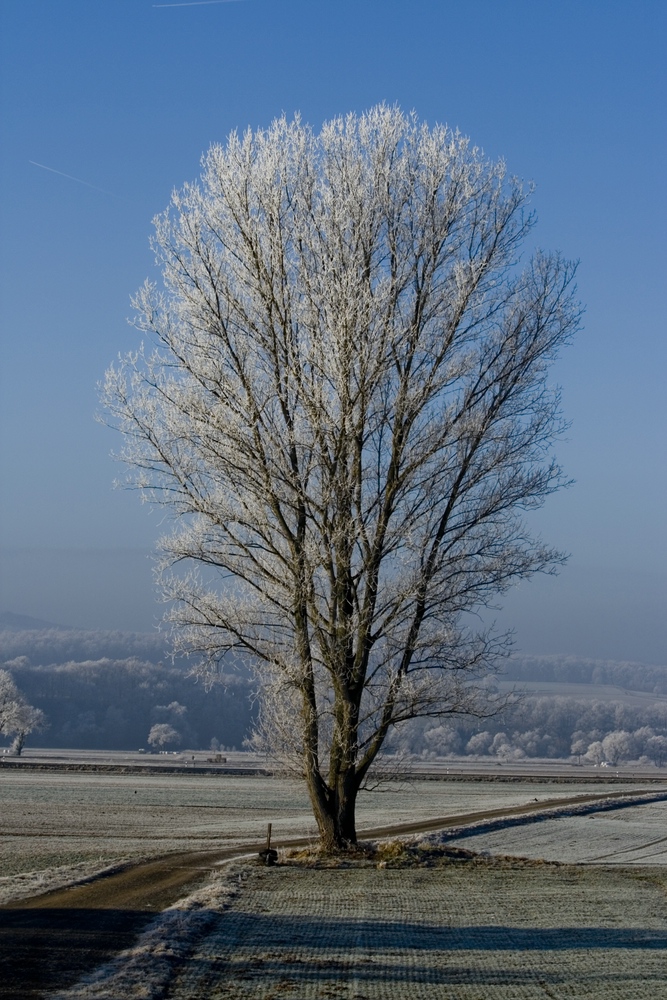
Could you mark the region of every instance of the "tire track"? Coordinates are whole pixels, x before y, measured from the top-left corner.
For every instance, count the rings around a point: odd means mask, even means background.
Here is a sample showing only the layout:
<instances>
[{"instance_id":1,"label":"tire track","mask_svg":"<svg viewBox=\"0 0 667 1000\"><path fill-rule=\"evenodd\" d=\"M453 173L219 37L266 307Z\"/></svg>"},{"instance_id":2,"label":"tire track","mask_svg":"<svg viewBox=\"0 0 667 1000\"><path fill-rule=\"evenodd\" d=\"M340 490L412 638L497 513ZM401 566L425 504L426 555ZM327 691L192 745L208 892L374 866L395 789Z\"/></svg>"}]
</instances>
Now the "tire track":
<instances>
[{"instance_id":1,"label":"tire track","mask_svg":"<svg viewBox=\"0 0 667 1000\"><path fill-rule=\"evenodd\" d=\"M661 843L667 842L667 836L666 836L645 843L641 845L618 850L614 851L587 859L587 863L592 863L625 854L638 852ZM665 853L661 850L646 856L651 857Z\"/></svg>"}]
</instances>

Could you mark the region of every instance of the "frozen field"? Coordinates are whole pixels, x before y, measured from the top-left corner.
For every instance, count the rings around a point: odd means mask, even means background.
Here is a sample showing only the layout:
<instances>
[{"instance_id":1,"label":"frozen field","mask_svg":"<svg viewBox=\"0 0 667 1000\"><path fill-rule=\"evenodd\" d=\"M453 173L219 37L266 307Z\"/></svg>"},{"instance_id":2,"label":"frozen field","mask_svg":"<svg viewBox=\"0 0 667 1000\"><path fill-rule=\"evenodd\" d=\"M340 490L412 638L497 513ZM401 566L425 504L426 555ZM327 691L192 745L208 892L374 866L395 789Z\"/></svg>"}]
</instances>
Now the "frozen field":
<instances>
[{"instance_id":1,"label":"frozen field","mask_svg":"<svg viewBox=\"0 0 667 1000\"><path fill-rule=\"evenodd\" d=\"M382 862L352 861L337 867L287 861L272 870L247 862L225 866L191 897L158 915L132 948L58 996L63 1000L141 1000L155 995L174 1000L269 1000L273 998L375 1000L543 1000L654 1000L667 995L667 895L666 838L667 803L661 802L557 819L516 818L497 830L470 829L445 836L450 844L490 854L467 861L438 858L407 868L388 845ZM260 838L270 820L277 838L314 833L307 801L301 785L278 778L187 775L128 775L12 772L0 774L0 898L19 898L128 858L182 849L225 847ZM619 789L619 785L475 781L416 781L362 796L359 828L474 812ZM497 857L493 854L582 862L578 865Z\"/></svg>"},{"instance_id":2,"label":"frozen field","mask_svg":"<svg viewBox=\"0 0 667 1000\"><path fill-rule=\"evenodd\" d=\"M667 875L666 870L555 866L488 859L426 868L381 868L369 863L340 869L281 866L272 870L245 866L210 886L201 900L206 909L168 912L130 951L80 985L59 995L57 1000L135 1000L151 995L177 1000L269 1000L273 998L375 1000L532 1000L656 1000L667 995Z\"/></svg>"},{"instance_id":3,"label":"frozen field","mask_svg":"<svg viewBox=\"0 0 667 1000\"><path fill-rule=\"evenodd\" d=\"M316 835L305 791L298 783L271 777L200 776L192 773L173 775L118 775L83 773L0 772L0 900L50 888L122 860L181 850L225 847L261 838L271 820L275 839ZM382 791L363 793L359 805L359 828L445 816L605 790L605 786L535 783L417 781L387 784Z\"/></svg>"},{"instance_id":4,"label":"frozen field","mask_svg":"<svg viewBox=\"0 0 667 1000\"><path fill-rule=\"evenodd\" d=\"M663 801L603 812L541 820L478 834L466 833L456 838L447 837L447 841L477 852L518 855L524 857L574 863L636 865L667 865L667 802Z\"/></svg>"}]
</instances>

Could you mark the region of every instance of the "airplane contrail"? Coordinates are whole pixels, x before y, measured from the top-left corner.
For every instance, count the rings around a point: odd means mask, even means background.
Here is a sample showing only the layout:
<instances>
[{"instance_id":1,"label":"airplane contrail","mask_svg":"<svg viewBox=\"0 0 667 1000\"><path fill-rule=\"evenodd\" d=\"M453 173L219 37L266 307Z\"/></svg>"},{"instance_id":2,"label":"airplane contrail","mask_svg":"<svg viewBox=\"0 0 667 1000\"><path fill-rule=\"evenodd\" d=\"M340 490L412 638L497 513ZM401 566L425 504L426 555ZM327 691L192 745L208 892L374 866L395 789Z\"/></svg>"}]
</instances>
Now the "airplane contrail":
<instances>
[{"instance_id":1,"label":"airplane contrail","mask_svg":"<svg viewBox=\"0 0 667 1000\"><path fill-rule=\"evenodd\" d=\"M206 5L234 2L245 2L245 0L188 0L188 2L152 4L152 8L183 7L187 6Z\"/></svg>"},{"instance_id":2,"label":"airplane contrail","mask_svg":"<svg viewBox=\"0 0 667 1000\"><path fill-rule=\"evenodd\" d=\"M40 163L30 160L28 162L33 165L71 180L104 194L120 200L127 200L120 196L106 190L98 187L86 181Z\"/></svg>"}]
</instances>

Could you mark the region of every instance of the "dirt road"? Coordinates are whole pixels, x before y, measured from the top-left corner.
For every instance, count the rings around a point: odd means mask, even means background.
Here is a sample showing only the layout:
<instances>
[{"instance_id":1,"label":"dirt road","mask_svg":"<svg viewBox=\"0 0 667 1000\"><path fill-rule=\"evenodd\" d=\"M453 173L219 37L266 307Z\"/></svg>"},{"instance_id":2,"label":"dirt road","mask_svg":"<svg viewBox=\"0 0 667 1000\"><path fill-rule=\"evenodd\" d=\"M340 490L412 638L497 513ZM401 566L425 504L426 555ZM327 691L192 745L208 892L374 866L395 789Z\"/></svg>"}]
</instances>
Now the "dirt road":
<instances>
[{"instance_id":1,"label":"dirt road","mask_svg":"<svg viewBox=\"0 0 667 1000\"><path fill-rule=\"evenodd\" d=\"M0 999L5 1000L36 1000L47 991L68 986L119 951L129 946L155 914L173 903L205 880L212 867L232 858L256 853L266 845L256 841L224 850L172 854L137 864L91 882L24 900L15 901L0 908ZM552 808L591 803L614 799L619 802L647 791L594 794L528 803L517 807L435 818L430 821L363 830L359 835L363 840L445 829L498 818L527 815ZM309 841L302 838L279 842L281 847L305 846Z\"/></svg>"}]
</instances>

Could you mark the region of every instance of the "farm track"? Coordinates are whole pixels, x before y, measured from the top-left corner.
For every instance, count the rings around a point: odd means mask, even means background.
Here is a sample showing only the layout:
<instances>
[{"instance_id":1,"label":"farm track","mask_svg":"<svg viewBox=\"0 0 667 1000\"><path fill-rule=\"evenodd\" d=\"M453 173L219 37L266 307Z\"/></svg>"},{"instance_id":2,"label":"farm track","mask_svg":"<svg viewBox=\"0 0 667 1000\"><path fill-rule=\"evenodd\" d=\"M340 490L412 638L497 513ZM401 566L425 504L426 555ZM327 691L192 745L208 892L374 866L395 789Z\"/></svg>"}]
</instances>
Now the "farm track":
<instances>
[{"instance_id":1,"label":"farm track","mask_svg":"<svg viewBox=\"0 0 667 1000\"><path fill-rule=\"evenodd\" d=\"M36 1000L47 991L66 987L131 944L156 913L166 908L201 883L215 866L234 858L255 854L264 847L263 843L253 842L225 849L174 853L136 864L90 882L23 900L15 901L0 908L0 1000ZM610 792L539 801L509 808L499 808L411 823L372 828L359 832L364 840L421 833L498 819L524 816L555 808L584 805L614 799L618 802L647 793L638 791ZM311 842L309 838L294 838L281 841L279 847L303 847ZM666 791L655 796L667 797Z\"/></svg>"},{"instance_id":2,"label":"farm track","mask_svg":"<svg viewBox=\"0 0 667 1000\"><path fill-rule=\"evenodd\" d=\"M633 854L641 852L642 858L655 856L664 853L664 848L651 854L646 854L646 848L667 842L667 837L661 837L632 847L615 850L589 859L588 863L596 863L603 862L611 858L616 858L624 854Z\"/></svg>"}]
</instances>

